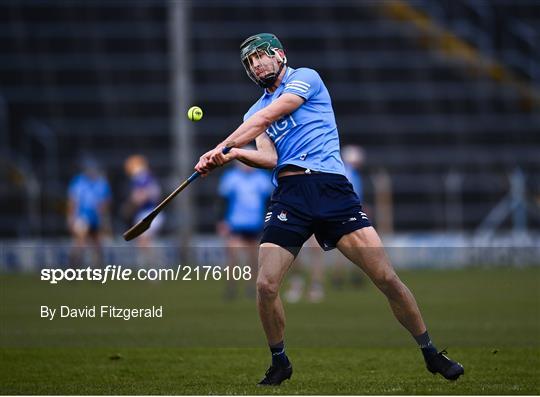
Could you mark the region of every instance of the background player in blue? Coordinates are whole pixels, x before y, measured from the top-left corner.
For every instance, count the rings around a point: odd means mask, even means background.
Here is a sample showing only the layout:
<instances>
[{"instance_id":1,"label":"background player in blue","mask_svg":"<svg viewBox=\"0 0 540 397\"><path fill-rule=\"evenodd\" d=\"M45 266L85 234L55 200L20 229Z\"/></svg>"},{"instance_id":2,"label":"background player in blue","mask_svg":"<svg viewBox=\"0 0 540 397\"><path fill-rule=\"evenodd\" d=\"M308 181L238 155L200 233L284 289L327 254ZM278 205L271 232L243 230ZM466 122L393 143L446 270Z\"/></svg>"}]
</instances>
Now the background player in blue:
<instances>
[{"instance_id":1,"label":"background player in blue","mask_svg":"<svg viewBox=\"0 0 540 397\"><path fill-rule=\"evenodd\" d=\"M152 173L147 158L139 154L135 154L128 157L124 163L124 169L130 180L130 190L128 199L123 205L122 212L124 217L128 219L128 223L133 224L142 220L160 201L161 189L158 182ZM152 263L153 258L152 245L153 239L159 232L164 222L164 214L160 213L154 220L149 229L137 239L137 244L141 250L142 257L138 259L141 264L147 264Z\"/></svg>"},{"instance_id":2,"label":"background player in blue","mask_svg":"<svg viewBox=\"0 0 540 397\"><path fill-rule=\"evenodd\" d=\"M242 163L238 163L238 165L224 173L219 185L219 195L227 199L228 203L225 217L225 221L231 233L236 235L254 238L259 238L259 233L263 230L264 213L266 201L272 192L273 188L268 173L264 171L247 166Z\"/></svg>"},{"instance_id":3,"label":"background player in blue","mask_svg":"<svg viewBox=\"0 0 540 397\"><path fill-rule=\"evenodd\" d=\"M343 148L342 153L342 158L344 162L345 168L345 175L352 185L354 191L357 195L361 203L364 203L363 186L362 177L360 171L364 162L365 155L364 151L361 147L354 145L348 145Z\"/></svg>"},{"instance_id":4,"label":"background player in blue","mask_svg":"<svg viewBox=\"0 0 540 397\"><path fill-rule=\"evenodd\" d=\"M100 264L102 258L101 248L100 235L107 220L111 197L111 191L108 183L105 177L101 174L97 162L88 156L82 159L82 172L74 177L71 181L68 188L68 198L67 221L68 227L74 239L74 246L70 255L70 260L73 264L78 265L81 259L82 251L89 245L93 246L96 256L94 262Z\"/></svg>"},{"instance_id":5,"label":"background player in blue","mask_svg":"<svg viewBox=\"0 0 540 397\"><path fill-rule=\"evenodd\" d=\"M258 310L272 355L272 363L260 385L278 385L292 375L292 366L285 352L284 343L285 315L279 295L279 289L284 276L305 240L314 233L319 243L325 250L337 247L345 256L362 269L385 295L396 318L413 336L421 348L428 370L433 373L441 373L446 379L455 380L464 373L463 367L436 350L430 338L414 296L398 277L385 253L381 240L362 210L358 198L344 175L345 171L340 155L338 134L329 93L317 72L307 68L294 69L288 66L283 46L273 34L263 33L248 38L241 45L241 59L249 77L265 90L263 95L249 110L243 123L215 148L202 155L195 169L204 174L236 158L250 165L267 168L274 168L273 177L278 186L272 196L259 253L259 271L257 280ZM227 155L222 155L222 149L228 145L242 147L255 138L258 151L234 149Z\"/></svg>"},{"instance_id":6,"label":"background player in blue","mask_svg":"<svg viewBox=\"0 0 540 397\"><path fill-rule=\"evenodd\" d=\"M237 161L235 167L227 170L221 178L218 190L220 196L226 199L227 205L224 221L218 224L218 232L222 237L226 238L229 264L234 265L244 264L252 267L252 274L256 274L257 252L258 244L264 224L266 203L273 189L268 172L248 166ZM239 281L232 279L227 284L225 299L233 299L237 294ZM248 281L247 296L255 296L255 279Z\"/></svg>"}]
</instances>

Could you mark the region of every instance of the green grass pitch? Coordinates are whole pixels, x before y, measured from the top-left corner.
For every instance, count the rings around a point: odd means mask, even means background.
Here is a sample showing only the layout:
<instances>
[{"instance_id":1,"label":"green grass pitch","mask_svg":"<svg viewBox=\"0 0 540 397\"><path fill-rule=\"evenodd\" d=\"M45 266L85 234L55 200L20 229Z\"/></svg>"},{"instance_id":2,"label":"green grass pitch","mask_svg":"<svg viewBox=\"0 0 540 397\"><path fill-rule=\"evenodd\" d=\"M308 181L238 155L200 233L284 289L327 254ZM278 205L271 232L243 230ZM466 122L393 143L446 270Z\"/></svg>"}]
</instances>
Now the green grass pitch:
<instances>
[{"instance_id":1,"label":"green grass pitch","mask_svg":"<svg viewBox=\"0 0 540 397\"><path fill-rule=\"evenodd\" d=\"M28 276L4 275L0 277L0 394L387 394L458 394L462 395L491 394L540 394L540 268L531 268L517 268L399 271L400 275L416 295L433 338L439 348L448 348L449 355L465 365L465 376L456 382L449 382L426 371L413 340L393 318L384 298L368 281L359 289L327 290L327 300L318 304L286 304L288 352L294 364L294 376L279 388L263 389L255 387L270 361L253 300L243 298L233 302L222 301L223 283L207 281L146 283L127 282L104 285L82 282L52 286ZM108 304L132 307L156 304L164 306L164 319L137 319L126 321L115 319L60 319L52 321L39 318L39 307L43 305L69 304L74 306Z\"/></svg>"}]
</instances>

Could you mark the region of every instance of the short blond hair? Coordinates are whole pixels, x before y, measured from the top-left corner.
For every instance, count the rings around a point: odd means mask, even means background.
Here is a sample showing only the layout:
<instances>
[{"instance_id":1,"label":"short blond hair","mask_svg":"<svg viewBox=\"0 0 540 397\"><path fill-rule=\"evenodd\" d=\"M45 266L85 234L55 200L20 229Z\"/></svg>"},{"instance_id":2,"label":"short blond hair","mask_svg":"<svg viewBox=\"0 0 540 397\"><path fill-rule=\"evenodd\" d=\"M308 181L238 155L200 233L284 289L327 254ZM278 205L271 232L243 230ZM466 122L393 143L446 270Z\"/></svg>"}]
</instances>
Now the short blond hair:
<instances>
[{"instance_id":1,"label":"short blond hair","mask_svg":"<svg viewBox=\"0 0 540 397\"><path fill-rule=\"evenodd\" d=\"M143 170L148 169L148 162L145 156L139 154L135 154L130 156L125 160L124 165L125 172L129 175L133 175Z\"/></svg>"}]
</instances>

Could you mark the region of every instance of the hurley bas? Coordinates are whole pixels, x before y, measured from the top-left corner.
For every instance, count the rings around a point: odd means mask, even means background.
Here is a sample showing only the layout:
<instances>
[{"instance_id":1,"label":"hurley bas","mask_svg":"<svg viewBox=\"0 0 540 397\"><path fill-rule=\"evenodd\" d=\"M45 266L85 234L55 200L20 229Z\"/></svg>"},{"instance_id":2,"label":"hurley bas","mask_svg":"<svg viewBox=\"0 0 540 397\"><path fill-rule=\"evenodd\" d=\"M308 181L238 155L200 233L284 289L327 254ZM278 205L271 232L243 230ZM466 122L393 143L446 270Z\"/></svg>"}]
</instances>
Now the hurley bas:
<instances>
[{"instance_id":1,"label":"hurley bas","mask_svg":"<svg viewBox=\"0 0 540 397\"><path fill-rule=\"evenodd\" d=\"M62 304L59 308L53 308L42 305L40 310L41 318L46 318L52 321L57 315L61 318L116 318L125 320L129 320L133 318L163 318L163 306L153 306L146 308L119 308L115 306L101 305L103 306L86 306L78 308L73 308Z\"/></svg>"}]
</instances>

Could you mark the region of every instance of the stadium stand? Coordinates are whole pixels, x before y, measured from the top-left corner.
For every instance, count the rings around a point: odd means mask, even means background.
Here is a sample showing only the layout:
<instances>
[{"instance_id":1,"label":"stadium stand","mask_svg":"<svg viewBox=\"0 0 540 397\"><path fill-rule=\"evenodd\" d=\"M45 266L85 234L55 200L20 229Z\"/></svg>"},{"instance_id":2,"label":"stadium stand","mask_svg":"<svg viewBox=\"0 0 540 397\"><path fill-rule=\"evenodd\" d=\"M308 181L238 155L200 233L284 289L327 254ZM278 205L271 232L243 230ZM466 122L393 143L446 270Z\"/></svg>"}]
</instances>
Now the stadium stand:
<instances>
[{"instance_id":1,"label":"stadium stand","mask_svg":"<svg viewBox=\"0 0 540 397\"><path fill-rule=\"evenodd\" d=\"M122 194L122 161L134 152L145 152L161 175L165 175L170 167L169 138L169 62L167 52L166 4L162 2L137 2L129 7L118 1L74 2L52 1L23 1L0 3L0 94L6 102L8 138L3 150L27 162L40 183L40 220L31 219L24 208L17 209L13 202L25 201L23 193L16 195L9 180L5 188L12 193L0 196L1 220L0 235L23 237L27 231L46 236L66 234L64 211L67 183L76 170L81 153L93 153L109 174L115 187L115 196ZM23 224L40 224L39 231L24 226L13 230L14 221ZM11 166L17 168L19 164L12 161Z\"/></svg>"},{"instance_id":2,"label":"stadium stand","mask_svg":"<svg viewBox=\"0 0 540 397\"><path fill-rule=\"evenodd\" d=\"M247 78L239 62L238 47L242 39L255 32L270 31L278 35L290 53L290 65L313 67L320 72L332 95L343 144L361 144L367 151L366 178L383 169L392 179L394 230L475 230L510 189L510 174L518 168L525 174L527 199L540 189L540 111L540 51L540 2L524 0L458 1L311 1L309 8L301 0L243 1L199 1L188 2L193 102L205 110L205 119L194 126L194 155L201 153L238 124L259 92ZM66 234L62 211L65 188L81 151L92 151L106 167L116 195L122 194L122 160L133 152L144 152L154 164L156 175L165 181L171 172L171 99L167 1L136 1L127 9L121 1L24 1L0 4L0 110L0 128L7 130L2 159L20 176L2 181L0 200L0 236L10 236ZM197 232L211 232L217 217L213 209L217 174L194 186ZM38 195L41 218L36 220L22 203L32 203L27 192L30 179L39 181ZM373 190L367 183L367 201L373 201ZM540 223L533 215L528 221L535 228ZM14 220L25 225L13 229Z\"/></svg>"}]
</instances>

